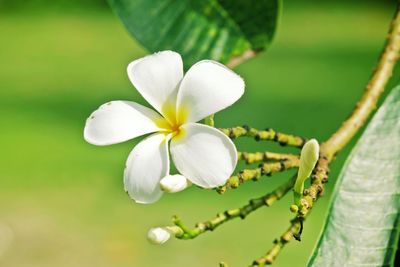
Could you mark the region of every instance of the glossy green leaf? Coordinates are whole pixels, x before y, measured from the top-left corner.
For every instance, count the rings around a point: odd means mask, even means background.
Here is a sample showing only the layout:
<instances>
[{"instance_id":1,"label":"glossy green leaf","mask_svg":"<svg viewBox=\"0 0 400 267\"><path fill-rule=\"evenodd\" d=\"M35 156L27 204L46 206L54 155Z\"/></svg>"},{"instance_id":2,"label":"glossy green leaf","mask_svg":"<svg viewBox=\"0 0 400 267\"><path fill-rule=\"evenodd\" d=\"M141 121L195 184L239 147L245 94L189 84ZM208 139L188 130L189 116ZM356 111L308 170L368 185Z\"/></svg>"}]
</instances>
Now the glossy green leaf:
<instances>
[{"instance_id":1,"label":"glossy green leaf","mask_svg":"<svg viewBox=\"0 0 400 267\"><path fill-rule=\"evenodd\" d=\"M393 266L393 258L396 251L397 240L399 231L400 210L400 86L395 88L375 115L350 155L341 173L334 192L332 201L323 232L308 266L312 267L343 266L349 267L356 266L370 267L375 266Z\"/></svg>"},{"instance_id":2,"label":"glossy green leaf","mask_svg":"<svg viewBox=\"0 0 400 267\"><path fill-rule=\"evenodd\" d=\"M146 48L152 52L170 49L178 52L183 56L185 65L189 66L201 59L213 59L225 63L235 57L241 56L245 53L249 54L263 50L270 43L275 31L278 16L279 0L237 0L233 1L225 0L108 0L111 6L122 20L129 32Z\"/></svg>"}]
</instances>

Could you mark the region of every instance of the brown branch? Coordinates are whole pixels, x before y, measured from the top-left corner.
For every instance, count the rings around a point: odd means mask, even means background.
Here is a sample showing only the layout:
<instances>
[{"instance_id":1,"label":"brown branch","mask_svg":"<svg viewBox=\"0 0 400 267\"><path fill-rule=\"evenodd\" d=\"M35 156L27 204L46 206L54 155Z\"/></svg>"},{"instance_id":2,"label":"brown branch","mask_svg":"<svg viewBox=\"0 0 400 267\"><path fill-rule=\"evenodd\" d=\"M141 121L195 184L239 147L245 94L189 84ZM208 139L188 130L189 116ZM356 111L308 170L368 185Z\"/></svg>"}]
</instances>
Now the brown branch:
<instances>
[{"instance_id":1,"label":"brown branch","mask_svg":"<svg viewBox=\"0 0 400 267\"><path fill-rule=\"evenodd\" d=\"M366 86L364 93L350 116L332 136L322 145L321 149L326 155L330 159L348 143L357 132L365 123L369 116L376 107L377 102L392 74L396 61L398 60L400 48L400 16L398 10L392 22L387 41L384 49L381 55L377 65L369 81Z\"/></svg>"},{"instance_id":2,"label":"brown branch","mask_svg":"<svg viewBox=\"0 0 400 267\"><path fill-rule=\"evenodd\" d=\"M257 53L258 52L251 49L249 49L239 56L234 57L229 60L226 64L226 66L232 69L236 67L249 59L253 58Z\"/></svg>"}]
</instances>

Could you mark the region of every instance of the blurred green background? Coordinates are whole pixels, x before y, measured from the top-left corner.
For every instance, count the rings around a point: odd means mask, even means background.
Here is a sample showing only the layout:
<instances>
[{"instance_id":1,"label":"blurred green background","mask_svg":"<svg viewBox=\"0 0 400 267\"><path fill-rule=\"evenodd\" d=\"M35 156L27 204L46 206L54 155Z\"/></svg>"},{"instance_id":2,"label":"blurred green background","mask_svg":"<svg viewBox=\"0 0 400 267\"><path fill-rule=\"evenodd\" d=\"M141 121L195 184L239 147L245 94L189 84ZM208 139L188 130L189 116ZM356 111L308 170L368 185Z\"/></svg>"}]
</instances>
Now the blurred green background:
<instances>
[{"instance_id":1,"label":"blurred green background","mask_svg":"<svg viewBox=\"0 0 400 267\"><path fill-rule=\"evenodd\" d=\"M146 240L146 232L150 227L169 224L171 215L178 214L190 225L209 218L219 211L243 205L251 198L265 194L290 176L293 172L263 178L261 182L247 184L222 196L210 191L192 188L176 195L166 195L156 204L149 206L134 204L123 191L122 175L126 157L137 140L108 147L96 147L83 142L82 133L86 117L101 104L109 100L122 99L144 102L128 80L125 69L129 62L146 54L145 50L133 41L104 1L95 0L75 1L0 1L0 123L0 266L14 267L53 266L139 267L156 266L170 267L189 266L195 267L214 266L223 259L232 266L247 266L271 247L273 239L286 229L291 215L288 208L292 200L291 194L271 208L262 208L243 221L233 221L192 241L172 240L163 246L152 246ZM247 86L245 96L235 105L216 116L217 126L232 126L246 123L255 127L272 127L279 130L324 140L335 130L349 113L359 97L380 52L395 5L392 1L327 1L322 4L317 1L286 1L275 41L267 52L237 68L237 72L245 78ZM333 165L330 185L326 195L317 205L306 223L302 242L291 242L277 260L275 267L304 266L318 237L323 221L333 183L348 152L348 147ZM250 147L254 152L268 149L282 151L289 150L275 145L242 140L237 147ZM397 69L391 84L399 82Z\"/></svg>"}]
</instances>

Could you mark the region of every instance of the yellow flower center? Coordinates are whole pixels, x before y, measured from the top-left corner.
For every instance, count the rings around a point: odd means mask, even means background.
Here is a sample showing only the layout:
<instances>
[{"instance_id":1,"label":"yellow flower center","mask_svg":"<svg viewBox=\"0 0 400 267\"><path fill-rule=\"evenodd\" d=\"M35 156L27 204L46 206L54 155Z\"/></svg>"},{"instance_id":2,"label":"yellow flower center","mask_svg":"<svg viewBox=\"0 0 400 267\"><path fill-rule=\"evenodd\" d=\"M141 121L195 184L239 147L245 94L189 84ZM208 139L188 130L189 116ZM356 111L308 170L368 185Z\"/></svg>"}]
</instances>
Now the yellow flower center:
<instances>
[{"instance_id":1,"label":"yellow flower center","mask_svg":"<svg viewBox=\"0 0 400 267\"><path fill-rule=\"evenodd\" d=\"M185 107L181 107L178 111L177 113L176 109L176 105L174 104L168 103L163 106L161 111L164 117L156 122L157 126L164 129L168 133L172 133L172 137L176 139L177 138L181 138L183 135L183 130L181 126L187 121L187 119L188 113L186 108Z\"/></svg>"}]
</instances>

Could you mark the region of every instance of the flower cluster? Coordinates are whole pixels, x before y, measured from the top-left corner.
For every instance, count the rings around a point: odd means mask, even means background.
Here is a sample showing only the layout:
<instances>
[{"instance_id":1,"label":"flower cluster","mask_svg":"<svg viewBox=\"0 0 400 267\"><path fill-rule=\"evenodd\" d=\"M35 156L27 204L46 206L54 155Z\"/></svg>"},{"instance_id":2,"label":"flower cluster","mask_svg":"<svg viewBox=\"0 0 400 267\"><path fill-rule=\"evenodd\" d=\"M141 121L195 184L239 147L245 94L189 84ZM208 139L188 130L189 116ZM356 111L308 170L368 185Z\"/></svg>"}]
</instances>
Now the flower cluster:
<instances>
[{"instance_id":1,"label":"flower cluster","mask_svg":"<svg viewBox=\"0 0 400 267\"><path fill-rule=\"evenodd\" d=\"M128 65L128 73L129 79L143 97L155 110L150 109L137 103L123 100L112 101L101 106L87 119L84 131L84 137L87 142L96 145L110 145L126 141L144 135L150 134L135 146L128 157L124 174L124 187L132 199L139 203L152 203L158 200L163 193L162 188L166 191L175 192L182 190L191 183L204 188L212 188L223 185L231 175L236 166L237 158L237 151L232 141L217 129L197 122L231 105L239 99L244 92L244 81L235 73L218 62L207 60L200 61L191 67L184 76L182 59L178 53L171 51L163 51L134 61ZM170 154L177 169L183 176L170 176Z\"/></svg>"}]
</instances>

